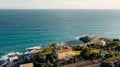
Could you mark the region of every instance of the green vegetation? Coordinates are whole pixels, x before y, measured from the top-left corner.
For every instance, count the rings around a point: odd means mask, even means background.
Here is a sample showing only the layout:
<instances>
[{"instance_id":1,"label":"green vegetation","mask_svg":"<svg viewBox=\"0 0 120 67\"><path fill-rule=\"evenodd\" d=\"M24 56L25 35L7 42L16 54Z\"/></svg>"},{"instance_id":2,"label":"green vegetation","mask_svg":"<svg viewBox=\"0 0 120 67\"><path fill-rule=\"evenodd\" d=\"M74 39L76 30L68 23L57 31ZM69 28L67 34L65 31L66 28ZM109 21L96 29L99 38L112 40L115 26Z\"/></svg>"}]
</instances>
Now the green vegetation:
<instances>
[{"instance_id":1,"label":"green vegetation","mask_svg":"<svg viewBox=\"0 0 120 67\"><path fill-rule=\"evenodd\" d=\"M86 61L84 60L90 60L103 59L104 60L109 58L114 57L120 56L120 40L118 39L115 39L111 40L104 40L106 41L106 45L105 46L101 46L97 43L96 45L96 43L85 46L81 46L83 47L74 45L71 46L76 56L77 57L70 59L68 62L67 60L67 64L74 63L82 60ZM106 63L104 64L109 63L111 63L113 65L109 66L108 64L108 67L112 67L111 66L113 67L114 65L110 62L105 62L107 63L104 62L101 64ZM96 62L98 62L97 60Z\"/></svg>"},{"instance_id":2,"label":"green vegetation","mask_svg":"<svg viewBox=\"0 0 120 67\"><path fill-rule=\"evenodd\" d=\"M76 54L74 55L78 55L77 56L81 54L81 51L72 51Z\"/></svg>"},{"instance_id":3,"label":"green vegetation","mask_svg":"<svg viewBox=\"0 0 120 67\"><path fill-rule=\"evenodd\" d=\"M120 40L118 39L114 39L112 40L105 40L106 42L106 46L101 46L97 43L96 45L96 43L85 46L80 46L72 45L70 46L75 54L76 55L72 58L66 61L62 62L59 61L56 56L56 50L57 46L56 43L51 44L51 46L47 48L46 48L42 51L38 53L34 56L34 60L31 61L34 62L35 66L36 67L57 67L57 65L65 65L78 62L82 60L83 61L89 60L93 60L94 63L100 63L96 60L99 59L101 59L105 62L102 62L100 66L101 67L114 67L114 63L110 61L105 61L104 60L111 57L115 57L120 56Z\"/></svg>"},{"instance_id":4,"label":"green vegetation","mask_svg":"<svg viewBox=\"0 0 120 67\"><path fill-rule=\"evenodd\" d=\"M101 63L100 67L115 67L114 63L111 61L105 61Z\"/></svg>"},{"instance_id":5,"label":"green vegetation","mask_svg":"<svg viewBox=\"0 0 120 67\"><path fill-rule=\"evenodd\" d=\"M73 46L69 46L73 48L71 49L74 51L81 51L83 48L79 46L71 45Z\"/></svg>"},{"instance_id":6,"label":"green vegetation","mask_svg":"<svg viewBox=\"0 0 120 67\"><path fill-rule=\"evenodd\" d=\"M55 48L56 50L56 44L55 43L53 44L48 48L46 48L42 51L35 55L35 60L33 61L35 65L35 67L56 67L57 65L56 51Z\"/></svg>"},{"instance_id":7,"label":"green vegetation","mask_svg":"<svg viewBox=\"0 0 120 67\"><path fill-rule=\"evenodd\" d=\"M98 49L94 49L87 47L86 47L81 51L81 55L80 56L85 59L89 60L90 59L96 59L100 58L100 51Z\"/></svg>"}]
</instances>

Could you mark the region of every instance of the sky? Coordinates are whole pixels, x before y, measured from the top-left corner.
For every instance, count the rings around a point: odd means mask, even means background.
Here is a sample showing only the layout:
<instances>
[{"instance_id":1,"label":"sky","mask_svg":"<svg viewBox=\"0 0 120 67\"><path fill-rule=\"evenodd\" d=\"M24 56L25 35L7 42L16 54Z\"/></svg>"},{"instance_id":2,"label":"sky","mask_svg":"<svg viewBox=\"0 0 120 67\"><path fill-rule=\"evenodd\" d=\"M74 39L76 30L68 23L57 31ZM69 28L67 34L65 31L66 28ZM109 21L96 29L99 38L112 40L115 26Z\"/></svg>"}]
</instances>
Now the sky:
<instances>
[{"instance_id":1,"label":"sky","mask_svg":"<svg viewBox=\"0 0 120 67\"><path fill-rule=\"evenodd\" d=\"M120 0L0 0L0 9L120 9Z\"/></svg>"}]
</instances>

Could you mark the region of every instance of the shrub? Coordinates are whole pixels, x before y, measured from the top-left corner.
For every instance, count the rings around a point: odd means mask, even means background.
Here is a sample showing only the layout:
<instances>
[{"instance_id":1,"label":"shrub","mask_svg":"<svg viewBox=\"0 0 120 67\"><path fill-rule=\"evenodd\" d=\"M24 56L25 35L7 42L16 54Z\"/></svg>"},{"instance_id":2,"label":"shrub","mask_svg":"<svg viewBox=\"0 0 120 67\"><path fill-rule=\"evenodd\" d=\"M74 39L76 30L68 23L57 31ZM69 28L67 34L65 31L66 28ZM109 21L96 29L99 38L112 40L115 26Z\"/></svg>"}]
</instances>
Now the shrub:
<instances>
[{"instance_id":1,"label":"shrub","mask_svg":"<svg viewBox=\"0 0 120 67\"><path fill-rule=\"evenodd\" d=\"M100 67L115 67L114 63L111 61L105 61L101 63Z\"/></svg>"}]
</instances>

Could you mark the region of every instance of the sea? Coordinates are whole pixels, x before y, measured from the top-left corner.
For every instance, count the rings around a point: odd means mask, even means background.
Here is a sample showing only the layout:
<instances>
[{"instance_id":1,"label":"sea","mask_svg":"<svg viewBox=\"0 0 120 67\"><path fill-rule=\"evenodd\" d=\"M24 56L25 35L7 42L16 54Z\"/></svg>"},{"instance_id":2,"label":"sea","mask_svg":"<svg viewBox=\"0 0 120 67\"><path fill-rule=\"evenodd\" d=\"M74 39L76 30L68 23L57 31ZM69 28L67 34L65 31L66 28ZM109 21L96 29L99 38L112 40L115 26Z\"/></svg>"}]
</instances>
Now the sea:
<instances>
[{"instance_id":1,"label":"sea","mask_svg":"<svg viewBox=\"0 0 120 67\"><path fill-rule=\"evenodd\" d=\"M1 56L8 53L13 51L18 52L23 52L27 51L25 50L26 48L36 46L47 47L53 43L64 42L71 40L73 40L79 37L86 35L93 35L101 37L112 38L120 38L120 10L99 10L75 9L15 9L1 9L0 12L0 56Z\"/></svg>"}]
</instances>

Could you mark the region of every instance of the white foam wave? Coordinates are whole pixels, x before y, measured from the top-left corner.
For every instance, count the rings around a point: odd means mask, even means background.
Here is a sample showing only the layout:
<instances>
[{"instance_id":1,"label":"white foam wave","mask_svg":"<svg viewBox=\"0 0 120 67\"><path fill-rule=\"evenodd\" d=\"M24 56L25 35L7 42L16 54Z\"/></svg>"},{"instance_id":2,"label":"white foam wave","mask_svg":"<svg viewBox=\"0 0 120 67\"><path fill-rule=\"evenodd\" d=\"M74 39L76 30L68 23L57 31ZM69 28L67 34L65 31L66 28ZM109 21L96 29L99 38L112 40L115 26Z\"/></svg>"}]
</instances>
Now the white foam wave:
<instances>
[{"instance_id":1,"label":"white foam wave","mask_svg":"<svg viewBox=\"0 0 120 67\"><path fill-rule=\"evenodd\" d=\"M41 47L39 46L35 46L27 48L28 49L41 49Z\"/></svg>"},{"instance_id":2,"label":"white foam wave","mask_svg":"<svg viewBox=\"0 0 120 67\"><path fill-rule=\"evenodd\" d=\"M12 51L14 52L10 52L2 56L0 59L1 60L7 61L9 57L9 56L16 55L22 55L24 53L16 52Z\"/></svg>"},{"instance_id":3,"label":"white foam wave","mask_svg":"<svg viewBox=\"0 0 120 67\"><path fill-rule=\"evenodd\" d=\"M73 39L78 40L79 40L79 38L81 37L77 36Z\"/></svg>"}]
</instances>

